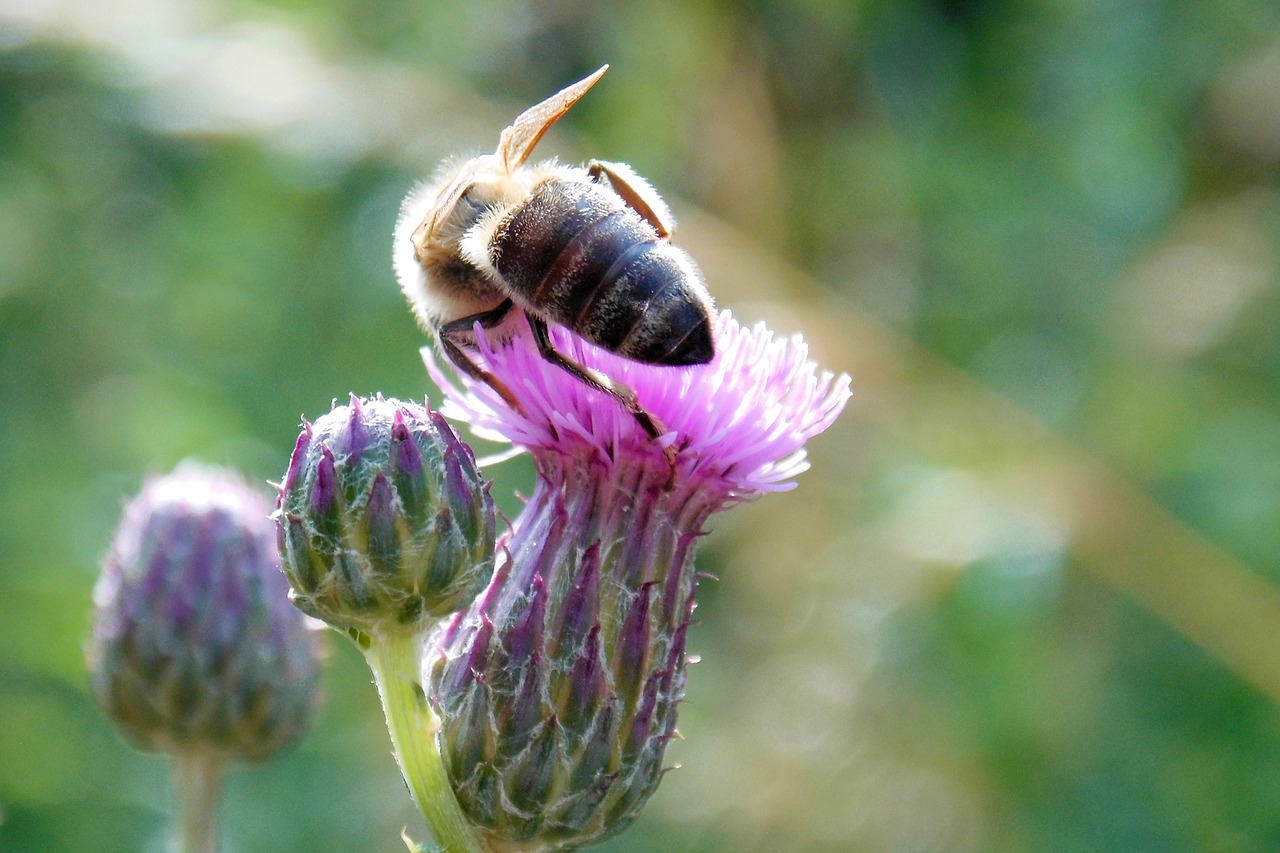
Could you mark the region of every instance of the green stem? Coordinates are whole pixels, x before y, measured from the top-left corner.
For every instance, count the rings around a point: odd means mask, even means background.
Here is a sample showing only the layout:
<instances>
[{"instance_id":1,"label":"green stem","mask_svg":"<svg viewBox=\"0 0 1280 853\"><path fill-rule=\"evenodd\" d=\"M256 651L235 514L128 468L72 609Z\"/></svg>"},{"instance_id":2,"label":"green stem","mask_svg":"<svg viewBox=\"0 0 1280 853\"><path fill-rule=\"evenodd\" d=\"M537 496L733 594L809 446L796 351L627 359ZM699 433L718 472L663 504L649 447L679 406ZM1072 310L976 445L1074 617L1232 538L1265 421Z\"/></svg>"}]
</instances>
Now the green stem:
<instances>
[{"instance_id":1,"label":"green stem","mask_svg":"<svg viewBox=\"0 0 1280 853\"><path fill-rule=\"evenodd\" d=\"M217 808L224 763L220 757L205 751L193 750L173 755L173 774L177 813L174 830L173 846L177 853L214 853L217 849Z\"/></svg>"},{"instance_id":2,"label":"green stem","mask_svg":"<svg viewBox=\"0 0 1280 853\"><path fill-rule=\"evenodd\" d=\"M486 849L472 832L451 789L438 744L440 721L427 700L420 681L416 639L411 636L376 637L372 637L364 653L373 672L386 717L395 755L403 776L442 853L487 853Z\"/></svg>"}]
</instances>

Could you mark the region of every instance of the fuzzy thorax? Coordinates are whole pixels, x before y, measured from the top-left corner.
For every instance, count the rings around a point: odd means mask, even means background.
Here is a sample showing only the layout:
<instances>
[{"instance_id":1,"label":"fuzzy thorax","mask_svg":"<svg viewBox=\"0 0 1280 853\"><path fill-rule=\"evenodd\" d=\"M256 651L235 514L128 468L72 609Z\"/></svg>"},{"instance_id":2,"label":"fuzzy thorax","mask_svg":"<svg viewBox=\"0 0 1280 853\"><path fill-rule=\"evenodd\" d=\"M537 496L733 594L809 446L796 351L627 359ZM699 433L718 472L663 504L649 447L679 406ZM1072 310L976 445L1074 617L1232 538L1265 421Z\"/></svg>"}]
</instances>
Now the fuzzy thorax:
<instances>
[{"instance_id":1,"label":"fuzzy thorax","mask_svg":"<svg viewBox=\"0 0 1280 853\"><path fill-rule=\"evenodd\" d=\"M549 162L507 173L494 155L481 155L460 165L446 164L434 181L417 186L404 200L394 232L393 264L399 284L423 329L432 331L451 321L495 308L507 295L490 257L489 247L498 226L513 207L526 199L536 185L550 178L586 181L586 171ZM424 233L418 233L424 224L433 224Z\"/></svg>"}]
</instances>

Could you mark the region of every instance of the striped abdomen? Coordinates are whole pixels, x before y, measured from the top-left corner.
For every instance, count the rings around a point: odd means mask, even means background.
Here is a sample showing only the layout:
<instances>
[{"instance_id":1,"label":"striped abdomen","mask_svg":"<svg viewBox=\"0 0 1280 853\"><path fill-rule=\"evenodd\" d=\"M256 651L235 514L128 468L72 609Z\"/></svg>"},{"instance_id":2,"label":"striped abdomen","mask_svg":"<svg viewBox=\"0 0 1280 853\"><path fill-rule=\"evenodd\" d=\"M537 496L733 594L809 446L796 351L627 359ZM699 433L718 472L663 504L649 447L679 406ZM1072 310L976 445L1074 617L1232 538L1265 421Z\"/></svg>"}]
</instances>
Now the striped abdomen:
<instances>
[{"instance_id":1,"label":"striped abdomen","mask_svg":"<svg viewBox=\"0 0 1280 853\"><path fill-rule=\"evenodd\" d=\"M664 240L611 190L600 184L552 179L541 183L526 200L514 207L498 227L489 246L490 257L515 302L526 310L569 328L587 340L632 360L661 365L706 364L714 355L709 300L690 257Z\"/></svg>"}]
</instances>

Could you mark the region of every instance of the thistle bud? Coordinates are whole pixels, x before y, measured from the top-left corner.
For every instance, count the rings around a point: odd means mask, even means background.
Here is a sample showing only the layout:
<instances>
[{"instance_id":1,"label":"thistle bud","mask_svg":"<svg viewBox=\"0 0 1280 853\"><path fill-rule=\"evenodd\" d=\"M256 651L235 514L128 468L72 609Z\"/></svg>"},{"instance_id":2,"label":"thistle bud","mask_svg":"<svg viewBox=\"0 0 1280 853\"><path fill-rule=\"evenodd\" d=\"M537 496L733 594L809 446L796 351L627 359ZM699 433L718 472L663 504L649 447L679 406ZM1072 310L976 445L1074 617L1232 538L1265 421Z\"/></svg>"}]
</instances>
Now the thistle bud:
<instances>
[{"instance_id":1,"label":"thistle bud","mask_svg":"<svg viewBox=\"0 0 1280 853\"><path fill-rule=\"evenodd\" d=\"M93 687L102 706L140 748L177 754L199 751L237 760L260 760L298 739L308 726L315 702L318 665L313 641L300 614L287 603L287 586L279 570L267 498L229 472L184 462L172 475L150 481L125 510L94 593L96 609L88 656Z\"/></svg>"},{"instance_id":2,"label":"thistle bud","mask_svg":"<svg viewBox=\"0 0 1280 853\"><path fill-rule=\"evenodd\" d=\"M495 509L471 451L438 414L422 406L378 397L365 401L353 396L349 406L338 406L301 432L282 484L275 517L283 569L293 587L292 600L299 609L340 629L374 635L417 633L437 619L464 607L488 582L494 563Z\"/></svg>"},{"instance_id":3,"label":"thistle bud","mask_svg":"<svg viewBox=\"0 0 1280 853\"><path fill-rule=\"evenodd\" d=\"M468 612L442 627L428 644L427 679L442 719L441 747L455 796L477 835L494 850L560 850L599 842L630 825L661 780L665 747L675 734L676 711L685 683L685 640L695 599L691 557L694 538L671 523L662 491L670 471L660 464L649 471L631 471L625 483L595 479L591 471L552 470L544 463L536 490L513 532L493 584ZM595 513L605 501L616 509L612 524Z\"/></svg>"},{"instance_id":4,"label":"thistle bud","mask_svg":"<svg viewBox=\"0 0 1280 853\"><path fill-rule=\"evenodd\" d=\"M557 352L630 388L648 413L674 436L668 443L653 440L629 409L615 404L545 357L542 343L514 333L495 344L480 335L473 355L484 370L504 380L518 408L466 373L454 385L427 356L432 375L446 392L446 410L488 436L501 435L531 452L539 476L535 489L504 542L493 582L468 610L438 627L426 644L423 684L441 719L439 749L458 807L487 849L506 851L573 850L605 839L631 825L660 783L686 680L686 642L696 591L694 548L712 514L770 491L785 490L805 467L804 443L831 425L849 398L848 380L818 371L799 336L780 340L762 326L746 330L724 312L717 321L713 362L679 370L634 362L596 348L562 329L550 330Z\"/></svg>"}]
</instances>

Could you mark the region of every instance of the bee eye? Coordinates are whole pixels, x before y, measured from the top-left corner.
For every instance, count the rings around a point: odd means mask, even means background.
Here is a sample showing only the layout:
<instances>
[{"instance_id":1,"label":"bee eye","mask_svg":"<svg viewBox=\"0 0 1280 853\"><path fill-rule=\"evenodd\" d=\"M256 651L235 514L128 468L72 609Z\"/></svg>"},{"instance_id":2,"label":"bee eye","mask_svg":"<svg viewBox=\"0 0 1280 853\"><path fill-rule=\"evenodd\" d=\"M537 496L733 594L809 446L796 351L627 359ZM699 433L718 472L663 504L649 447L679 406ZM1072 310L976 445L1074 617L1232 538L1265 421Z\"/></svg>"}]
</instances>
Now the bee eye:
<instances>
[{"instance_id":1,"label":"bee eye","mask_svg":"<svg viewBox=\"0 0 1280 853\"><path fill-rule=\"evenodd\" d=\"M488 205L478 200L473 194L473 190L477 188L478 183L471 183L463 190L454 207L455 212L460 207L465 206L467 208L466 212L469 217L485 209Z\"/></svg>"}]
</instances>

